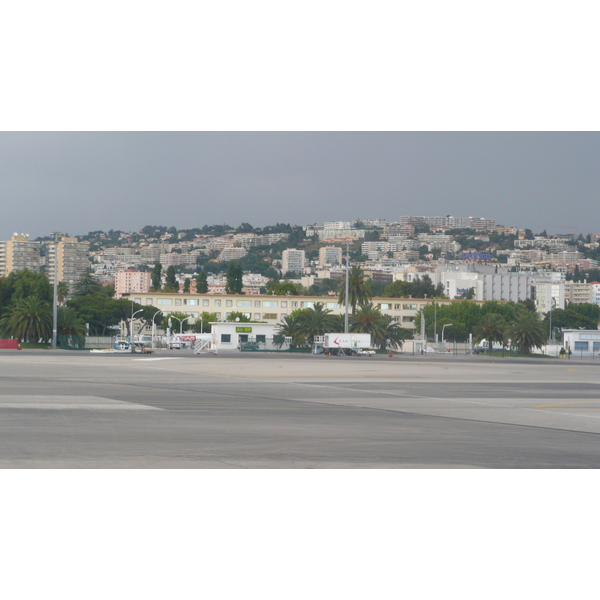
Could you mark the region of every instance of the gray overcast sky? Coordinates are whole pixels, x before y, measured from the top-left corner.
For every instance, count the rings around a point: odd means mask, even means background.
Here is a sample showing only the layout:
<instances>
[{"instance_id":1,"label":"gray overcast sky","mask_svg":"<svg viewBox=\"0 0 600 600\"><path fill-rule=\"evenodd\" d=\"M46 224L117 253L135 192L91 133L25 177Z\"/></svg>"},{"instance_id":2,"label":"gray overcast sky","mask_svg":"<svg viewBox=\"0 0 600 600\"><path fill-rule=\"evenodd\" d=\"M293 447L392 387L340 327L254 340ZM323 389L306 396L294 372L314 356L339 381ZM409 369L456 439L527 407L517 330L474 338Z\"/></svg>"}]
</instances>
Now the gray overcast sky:
<instances>
[{"instance_id":1,"label":"gray overcast sky","mask_svg":"<svg viewBox=\"0 0 600 600\"><path fill-rule=\"evenodd\" d=\"M600 232L600 134L592 132L572 133L460 133L378 132L154 133L100 132L62 133L0 133L0 239L7 239L15 230L37 237L58 229L77 236L98 229L138 230L149 223L188 228L217 223L237 225L244 221L259 226L281 222L300 224L361 218L397 219L402 215L426 215L483 216L496 219L499 223L555 232Z\"/></svg>"}]
</instances>

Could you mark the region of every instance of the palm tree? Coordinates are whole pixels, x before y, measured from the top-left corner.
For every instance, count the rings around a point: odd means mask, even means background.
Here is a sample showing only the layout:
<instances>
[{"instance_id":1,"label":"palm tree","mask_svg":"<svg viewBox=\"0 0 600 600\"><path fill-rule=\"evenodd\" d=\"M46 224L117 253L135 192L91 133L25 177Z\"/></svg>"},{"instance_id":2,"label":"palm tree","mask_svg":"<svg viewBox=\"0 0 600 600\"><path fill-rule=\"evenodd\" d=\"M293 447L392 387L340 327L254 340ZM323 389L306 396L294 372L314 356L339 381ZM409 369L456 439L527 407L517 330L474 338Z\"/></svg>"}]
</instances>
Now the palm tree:
<instances>
[{"instance_id":1,"label":"palm tree","mask_svg":"<svg viewBox=\"0 0 600 600\"><path fill-rule=\"evenodd\" d=\"M84 336L86 331L85 322L81 319L73 308L59 307L57 313L57 320L58 334L65 345L76 345L80 347L84 347Z\"/></svg>"},{"instance_id":2,"label":"palm tree","mask_svg":"<svg viewBox=\"0 0 600 600\"><path fill-rule=\"evenodd\" d=\"M321 336L327 333L334 331L339 322L335 315L332 314L331 310L324 308L324 303L316 302L313 308L304 309L300 314L299 319L299 328L300 332L311 345L315 336Z\"/></svg>"},{"instance_id":3,"label":"palm tree","mask_svg":"<svg viewBox=\"0 0 600 600\"><path fill-rule=\"evenodd\" d=\"M474 330L476 344L480 342L484 339L488 340L489 350L490 354L491 354L494 342L499 342L503 341L506 328L506 323L500 314L493 313L489 313L484 315L479 324Z\"/></svg>"},{"instance_id":4,"label":"palm tree","mask_svg":"<svg viewBox=\"0 0 600 600\"><path fill-rule=\"evenodd\" d=\"M410 335L410 331L401 327L390 315L385 315L378 309L369 304L363 306L352 316L350 324L350 331L354 333L367 333L371 335L371 343L373 347L384 348L387 346L398 349L401 348L406 338Z\"/></svg>"},{"instance_id":5,"label":"palm tree","mask_svg":"<svg viewBox=\"0 0 600 600\"><path fill-rule=\"evenodd\" d=\"M0 330L7 335L13 336L27 342L36 342L41 339L46 340L51 336L52 330L52 311L50 305L46 302L41 300L36 296L30 296L20 300L13 306L7 308L4 315L0 320Z\"/></svg>"},{"instance_id":6,"label":"palm tree","mask_svg":"<svg viewBox=\"0 0 600 600\"><path fill-rule=\"evenodd\" d=\"M59 281L57 284L57 298L59 306L64 306L65 301L69 294L69 284L65 281Z\"/></svg>"},{"instance_id":7,"label":"palm tree","mask_svg":"<svg viewBox=\"0 0 600 600\"><path fill-rule=\"evenodd\" d=\"M541 347L546 343L547 335L543 324L540 320L538 314L525 310L519 313L515 320L504 330L504 339L510 339L513 344L517 344L524 355L530 353L532 348L537 347Z\"/></svg>"},{"instance_id":8,"label":"palm tree","mask_svg":"<svg viewBox=\"0 0 600 600\"><path fill-rule=\"evenodd\" d=\"M352 265L348 277L348 290L349 304L352 308L352 313L355 314L357 305L364 305L369 303L371 299L371 293L369 287L368 281L363 270L356 265ZM344 306L346 301L345 288L345 279L340 280L339 305Z\"/></svg>"},{"instance_id":9,"label":"palm tree","mask_svg":"<svg viewBox=\"0 0 600 600\"><path fill-rule=\"evenodd\" d=\"M306 343L306 338L301 329L300 316L303 311L294 311L288 315L283 317L277 327L277 332L274 337L274 341L278 346L282 346L286 337L291 338L291 347L303 347Z\"/></svg>"}]
</instances>

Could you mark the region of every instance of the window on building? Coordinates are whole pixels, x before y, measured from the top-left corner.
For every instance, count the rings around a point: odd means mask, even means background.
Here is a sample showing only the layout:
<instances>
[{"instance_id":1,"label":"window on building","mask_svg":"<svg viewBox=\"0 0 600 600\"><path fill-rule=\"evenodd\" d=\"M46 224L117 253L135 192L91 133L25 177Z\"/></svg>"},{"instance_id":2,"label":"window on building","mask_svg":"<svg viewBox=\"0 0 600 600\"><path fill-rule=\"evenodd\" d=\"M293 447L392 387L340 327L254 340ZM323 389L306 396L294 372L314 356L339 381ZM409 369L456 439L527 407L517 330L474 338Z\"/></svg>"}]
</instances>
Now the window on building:
<instances>
[{"instance_id":1,"label":"window on building","mask_svg":"<svg viewBox=\"0 0 600 600\"><path fill-rule=\"evenodd\" d=\"M260 318L260 313L254 313L254 318L255 320L259 320Z\"/></svg>"},{"instance_id":2,"label":"window on building","mask_svg":"<svg viewBox=\"0 0 600 600\"><path fill-rule=\"evenodd\" d=\"M172 299L160 298L157 301L157 305L172 305L173 303Z\"/></svg>"},{"instance_id":3,"label":"window on building","mask_svg":"<svg viewBox=\"0 0 600 600\"><path fill-rule=\"evenodd\" d=\"M146 305L152 305L152 300L151 298L147 298L146 301Z\"/></svg>"},{"instance_id":4,"label":"window on building","mask_svg":"<svg viewBox=\"0 0 600 600\"><path fill-rule=\"evenodd\" d=\"M600 351L600 342L593 341L593 351L596 352L596 351Z\"/></svg>"},{"instance_id":5,"label":"window on building","mask_svg":"<svg viewBox=\"0 0 600 600\"><path fill-rule=\"evenodd\" d=\"M275 313L263 313L263 319L274 320L278 319L277 318L277 314Z\"/></svg>"},{"instance_id":6,"label":"window on building","mask_svg":"<svg viewBox=\"0 0 600 600\"><path fill-rule=\"evenodd\" d=\"M209 300L207 299L203 299L202 304L204 306L209 306Z\"/></svg>"},{"instance_id":7,"label":"window on building","mask_svg":"<svg viewBox=\"0 0 600 600\"><path fill-rule=\"evenodd\" d=\"M263 307L276 307L278 306L278 302L276 301L263 301Z\"/></svg>"},{"instance_id":8,"label":"window on building","mask_svg":"<svg viewBox=\"0 0 600 600\"><path fill-rule=\"evenodd\" d=\"M176 306L180 306L182 304L182 300L180 299L175 299L175 304Z\"/></svg>"},{"instance_id":9,"label":"window on building","mask_svg":"<svg viewBox=\"0 0 600 600\"><path fill-rule=\"evenodd\" d=\"M402 322L406 323L410 322L410 323L414 322L415 318L414 316L403 316L402 318Z\"/></svg>"},{"instance_id":10,"label":"window on building","mask_svg":"<svg viewBox=\"0 0 600 600\"><path fill-rule=\"evenodd\" d=\"M391 304L390 304L384 303L386 304L380 304L378 305L380 310L390 310L391 308Z\"/></svg>"},{"instance_id":11,"label":"window on building","mask_svg":"<svg viewBox=\"0 0 600 600\"><path fill-rule=\"evenodd\" d=\"M254 307L259 307L261 306L261 302L259 301L254 301Z\"/></svg>"},{"instance_id":12,"label":"window on building","mask_svg":"<svg viewBox=\"0 0 600 600\"><path fill-rule=\"evenodd\" d=\"M298 304L298 302L294 301L290 303L292 308L297 308Z\"/></svg>"},{"instance_id":13,"label":"window on building","mask_svg":"<svg viewBox=\"0 0 600 600\"><path fill-rule=\"evenodd\" d=\"M415 304L403 304L403 310L417 310L417 305Z\"/></svg>"},{"instance_id":14,"label":"window on building","mask_svg":"<svg viewBox=\"0 0 600 600\"><path fill-rule=\"evenodd\" d=\"M233 305L233 304L232 300L226 300L226 306L228 307L232 307Z\"/></svg>"},{"instance_id":15,"label":"window on building","mask_svg":"<svg viewBox=\"0 0 600 600\"><path fill-rule=\"evenodd\" d=\"M266 343L266 335L256 335L256 342L259 343Z\"/></svg>"},{"instance_id":16,"label":"window on building","mask_svg":"<svg viewBox=\"0 0 600 600\"><path fill-rule=\"evenodd\" d=\"M216 312L215 315L217 319L221 319L221 314L220 312Z\"/></svg>"},{"instance_id":17,"label":"window on building","mask_svg":"<svg viewBox=\"0 0 600 600\"><path fill-rule=\"evenodd\" d=\"M329 309L339 309L339 304L334 302L329 302L327 303L326 304L326 308Z\"/></svg>"},{"instance_id":18,"label":"window on building","mask_svg":"<svg viewBox=\"0 0 600 600\"><path fill-rule=\"evenodd\" d=\"M287 308L287 301L282 301L281 303L281 307L283 308Z\"/></svg>"},{"instance_id":19,"label":"window on building","mask_svg":"<svg viewBox=\"0 0 600 600\"><path fill-rule=\"evenodd\" d=\"M214 306L216 307L220 307L221 305L221 300L215 300L214 302Z\"/></svg>"},{"instance_id":20,"label":"window on building","mask_svg":"<svg viewBox=\"0 0 600 600\"><path fill-rule=\"evenodd\" d=\"M252 301L240 300L239 299L236 303L237 307L251 307L252 305Z\"/></svg>"},{"instance_id":21,"label":"window on building","mask_svg":"<svg viewBox=\"0 0 600 600\"><path fill-rule=\"evenodd\" d=\"M400 306L402 305L398 304L394 304L394 310L400 310Z\"/></svg>"},{"instance_id":22,"label":"window on building","mask_svg":"<svg viewBox=\"0 0 600 600\"><path fill-rule=\"evenodd\" d=\"M231 343L231 334L221 334L221 343Z\"/></svg>"},{"instance_id":23,"label":"window on building","mask_svg":"<svg viewBox=\"0 0 600 600\"><path fill-rule=\"evenodd\" d=\"M575 341L574 346L575 350L583 350L587 351L589 346L587 341Z\"/></svg>"},{"instance_id":24,"label":"window on building","mask_svg":"<svg viewBox=\"0 0 600 600\"><path fill-rule=\"evenodd\" d=\"M195 306L199 304L199 300L195 299L184 299L184 304L187 305L191 305Z\"/></svg>"}]
</instances>

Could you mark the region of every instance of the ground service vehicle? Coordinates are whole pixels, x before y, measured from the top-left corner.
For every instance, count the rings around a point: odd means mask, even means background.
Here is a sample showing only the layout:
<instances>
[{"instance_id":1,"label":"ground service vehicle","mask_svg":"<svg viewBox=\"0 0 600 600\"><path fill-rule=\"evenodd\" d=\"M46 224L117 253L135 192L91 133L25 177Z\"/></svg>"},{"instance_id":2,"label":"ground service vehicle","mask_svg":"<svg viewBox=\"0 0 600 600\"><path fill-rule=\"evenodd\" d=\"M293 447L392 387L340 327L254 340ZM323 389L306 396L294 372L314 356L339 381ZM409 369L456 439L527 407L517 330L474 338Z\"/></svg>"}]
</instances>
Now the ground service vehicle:
<instances>
[{"instance_id":1,"label":"ground service vehicle","mask_svg":"<svg viewBox=\"0 0 600 600\"><path fill-rule=\"evenodd\" d=\"M365 354L370 355L369 349L374 355L374 351L371 350L371 334L347 333L328 333L323 336L322 349L323 353L327 355L354 355Z\"/></svg>"}]
</instances>

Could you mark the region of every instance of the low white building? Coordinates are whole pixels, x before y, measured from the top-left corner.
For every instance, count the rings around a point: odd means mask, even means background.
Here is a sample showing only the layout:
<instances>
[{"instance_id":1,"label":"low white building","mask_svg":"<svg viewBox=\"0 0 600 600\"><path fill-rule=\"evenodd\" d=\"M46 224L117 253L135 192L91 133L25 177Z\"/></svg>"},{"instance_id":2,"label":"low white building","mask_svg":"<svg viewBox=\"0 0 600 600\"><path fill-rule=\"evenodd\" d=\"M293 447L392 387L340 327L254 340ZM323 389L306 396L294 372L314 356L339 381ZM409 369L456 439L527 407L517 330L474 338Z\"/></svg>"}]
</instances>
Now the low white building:
<instances>
[{"instance_id":1,"label":"low white building","mask_svg":"<svg viewBox=\"0 0 600 600\"><path fill-rule=\"evenodd\" d=\"M575 330L569 330L565 329L563 332L563 346L566 350L570 350L576 356L587 357L600 356L600 331L596 330L583 330L579 329Z\"/></svg>"},{"instance_id":2,"label":"low white building","mask_svg":"<svg viewBox=\"0 0 600 600\"><path fill-rule=\"evenodd\" d=\"M256 343L259 349L271 348L272 344L272 338L277 332L277 324L251 322L247 323L237 322L215 322L211 324L211 331L216 344L217 350L235 350L240 348L241 344L249 343Z\"/></svg>"}]
</instances>

